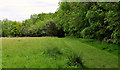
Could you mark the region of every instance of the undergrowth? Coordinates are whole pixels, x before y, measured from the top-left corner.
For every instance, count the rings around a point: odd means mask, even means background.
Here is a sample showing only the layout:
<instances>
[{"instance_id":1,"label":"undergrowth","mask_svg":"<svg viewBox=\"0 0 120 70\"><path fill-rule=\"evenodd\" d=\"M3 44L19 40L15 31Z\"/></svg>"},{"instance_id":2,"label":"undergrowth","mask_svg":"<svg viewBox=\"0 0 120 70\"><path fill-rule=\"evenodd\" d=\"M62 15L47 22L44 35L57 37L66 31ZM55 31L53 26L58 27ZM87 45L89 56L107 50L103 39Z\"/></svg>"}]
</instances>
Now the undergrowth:
<instances>
[{"instance_id":1,"label":"undergrowth","mask_svg":"<svg viewBox=\"0 0 120 70\"><path fill-rule=\"evenodd\" d=\"M61 59L62 60L61 57L64 59L65 59L65 63L64 64L65 66L63 67L68 68L86 68L86 66L85 66L82 58L82 54L80 55L75 54L77 53L72 52L68 54L67 52L67 54L63 51L61 51L61 49L57 47L53 47L55 48L46 48L48 49L44 51L44 55L45 55L50 58L52 58L57 61L57 60ZM58 66L61 67L63 66ZM61 62L62 62L62 61L61 61Z\"/></svg>"}]
</instances>

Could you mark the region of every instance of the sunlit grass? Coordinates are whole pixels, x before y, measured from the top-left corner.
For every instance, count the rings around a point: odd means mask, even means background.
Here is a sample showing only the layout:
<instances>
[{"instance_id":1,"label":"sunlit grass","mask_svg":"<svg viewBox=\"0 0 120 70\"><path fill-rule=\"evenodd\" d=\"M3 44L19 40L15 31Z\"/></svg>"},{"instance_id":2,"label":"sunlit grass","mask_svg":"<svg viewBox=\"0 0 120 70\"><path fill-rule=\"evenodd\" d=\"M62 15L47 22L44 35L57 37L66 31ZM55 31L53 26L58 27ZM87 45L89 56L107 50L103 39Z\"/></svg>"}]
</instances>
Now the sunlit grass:
<instances>
[{"instance_id":1,"label":"sunlit grass","mask_svg":"<svg viewBox=\"0 0 120 70\"><path fill-rule=\"evenodd\" d=\"M79 69L80 65L76 66L78 64L73 63L71 63L75 65L70 65L68 64L70 61L68 57L70 56L74 56L73 53L75 54L76 58L78 58L77 56L81 56L79 58L80 58L85 67L92 68L114 68L118 67L118 56L110 53L106 51L104 51L100 49L95 47L95 45L91 45L84 42L83 44L81 40L82 39L70 38L66 38L48 37L39 37L33 38L35 37L28 38L22 37L24 38L3 38L2 45L2 67L5 68L69 68L73 67L74 68L78 67ZM115 46L114 44L113 46ZM95 43L96 45L96 42Z\"/></svg>"}]
</instances>

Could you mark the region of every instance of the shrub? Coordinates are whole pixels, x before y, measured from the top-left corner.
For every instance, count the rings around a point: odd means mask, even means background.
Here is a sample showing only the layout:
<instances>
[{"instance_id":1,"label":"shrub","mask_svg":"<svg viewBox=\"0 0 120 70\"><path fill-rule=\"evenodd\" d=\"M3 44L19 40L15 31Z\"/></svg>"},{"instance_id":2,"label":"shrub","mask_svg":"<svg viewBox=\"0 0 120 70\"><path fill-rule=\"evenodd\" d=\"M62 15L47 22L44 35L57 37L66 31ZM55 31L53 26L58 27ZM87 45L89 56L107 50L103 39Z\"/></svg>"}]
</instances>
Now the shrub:
<instances>
[{"instance_id":1,"label":"shrub","mask_svg":"<svg viewBox=\"0 0 120 70\"><path fill-rule=\"evenodd\" d=\"M84 38L89 38L89 39L94 37L92 30L91 31L90 27L87 27L81 31L81 36Z\"/></svg>"},{"instance_id":2,"label":"shrub","mask_svg":"<svg viewBox=\"0 0 120 70\"><path fill-rule=\"evenodd\" d=\"M74 67L79 68L77 67L82 68L86 68L86 67L83 62L83 60L81 56L82 55L77 55L76 53L72 53L72 54L68 56L68 60L69 60L67 64L71 67Z\"/></svg>"},{"instance_id":3,"label":"shrub","mask_svg":"<svg viewBox=\"0 0 120 70\"><path fill-rule=\"evenodd\" d=\"M56 36L57 34L57 29L56 24L52 21L50 20L45 24L44 29L47 36Z\"/></svg>"},{"instance_id":4,"label":"shrub","mask_svg":"<svg viewBox=\"0 0 120 70\"><path fill-rule=\"evenodd\" d=\"M116 29L112 34L111 36L113 39L114 40L113 43L120 44L120 30L118 29Z\"/></svg>"}]
</instances>

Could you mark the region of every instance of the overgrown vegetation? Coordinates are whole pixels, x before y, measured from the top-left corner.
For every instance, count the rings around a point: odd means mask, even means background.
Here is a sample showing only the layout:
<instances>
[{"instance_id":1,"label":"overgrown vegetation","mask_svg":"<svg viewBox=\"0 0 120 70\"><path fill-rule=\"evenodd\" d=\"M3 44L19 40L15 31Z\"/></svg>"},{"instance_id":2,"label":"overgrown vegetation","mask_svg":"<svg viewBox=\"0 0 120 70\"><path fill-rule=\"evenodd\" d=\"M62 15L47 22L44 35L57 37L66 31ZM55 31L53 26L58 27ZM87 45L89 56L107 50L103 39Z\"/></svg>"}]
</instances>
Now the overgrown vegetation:
<instances>
[{"instance_id":1,"label":"overgrown vegetation","mask_svg":"<svg viewBox=\"0 0 120 70\"><path fill-rule=\"evenodd\" d=\"M87 68L84 64L82 57L82 54L78 55L75 53L71 53L68 57L68 61L69 59L68 63L67 61L68 67L73 68Z\"/></svg>"},{"instance_id":2,"label":"overgrown vegetation","mask_svg":"<svg viewBox=\"0 0 120 70\"><path fill-rule=\"evenodd\" d=\"M47 55L45 56L48 57L52 58L56 60L62 57L63 59L63 56L65 60L66 58L66 63L63 65L66 65L66 68L86 68L86 66L85 66L81 55L83 54L81 54L79 55L73 52L69 53L65 53L65 51L63 51L59 48L57 47L53 47L55 48L47 48L46 51L45 50L43 54ZM69 50L68 50L66 51L71 51Z\"/></svg>"}]
</instances>

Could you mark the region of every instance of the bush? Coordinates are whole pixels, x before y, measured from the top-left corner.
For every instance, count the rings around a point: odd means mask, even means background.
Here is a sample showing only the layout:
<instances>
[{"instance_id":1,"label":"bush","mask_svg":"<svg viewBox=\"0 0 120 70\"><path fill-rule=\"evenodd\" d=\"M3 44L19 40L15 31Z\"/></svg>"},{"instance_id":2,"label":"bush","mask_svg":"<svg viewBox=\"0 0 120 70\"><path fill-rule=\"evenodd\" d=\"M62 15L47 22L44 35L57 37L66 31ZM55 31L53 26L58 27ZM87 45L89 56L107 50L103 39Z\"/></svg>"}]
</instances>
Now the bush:
<instances>
[{"instance_id":1,"label":"bush","mask_svg":"<svg viewBox=\"0 0 120 70\"><path fill-rule=\"evenodd\" d=\"M90 27L87 27L81 31L81 36L84 38L89 38L89 39L94 37L92 30L91 31Z\"/></svg>"},{"instance_id":2,"label":"bush","mask_svg":"<svg viewBox=\"0 0 120 70\"><path fill-rule=\"evenodd\" d=\"M57 29L56 25L53 21L49 20L45 25L44 29L47 36L56 36L57 34Z\"/></svg>"},{"instance_id":3,"label":"bush","mask_svg":"<svg viewBox=\"0 0 120 70\"><path fill-rule=\"evenodd\" d=\"M74 67L79 68L77 67L82 68L86 68L86 67L83 62L83 60L81 56L82 55L77 55L76 53L72 53L72 54L68 56L68 60L69 60L67 64L70 66L68 67Z\"/></svg>"},{"instance_id":4,"label":"bush","mask_svg":"<svg viewBox=\"0 0 120 70\"><path fill-rule=\"evenodd\" d=\"M116 29L112 34L111 36L113 39L114 40L113 43L120 44L120 30Z\"/></svg>"}]
</instances>

